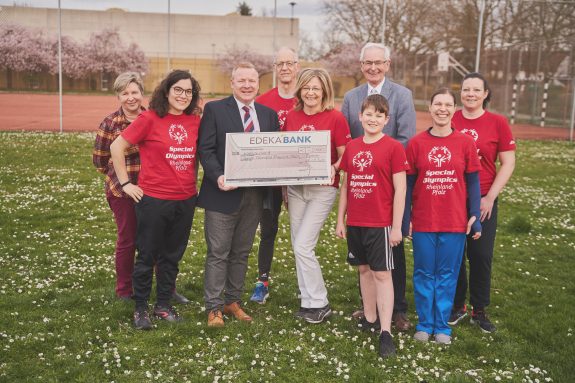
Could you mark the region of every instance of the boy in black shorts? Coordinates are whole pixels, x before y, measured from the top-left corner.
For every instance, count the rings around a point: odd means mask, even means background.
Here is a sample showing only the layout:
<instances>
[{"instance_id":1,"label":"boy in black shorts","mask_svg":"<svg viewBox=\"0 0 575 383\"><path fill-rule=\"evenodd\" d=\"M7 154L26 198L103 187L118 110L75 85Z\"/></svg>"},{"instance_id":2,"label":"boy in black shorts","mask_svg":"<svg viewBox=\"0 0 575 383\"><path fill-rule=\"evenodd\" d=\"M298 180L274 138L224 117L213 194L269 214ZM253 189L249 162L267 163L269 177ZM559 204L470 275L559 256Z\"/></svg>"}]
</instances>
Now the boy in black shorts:
<instances>
[{"instance_id":1,"label":"boy in black shorts","mask_svg":"<svg viewBox=\"0 0 575 383\"><path fill-rule=\"evenodd\" d=\"M388 120L389 107L386 98L376 93L364 99L359 117L364 130L364 135L348 143L339 166L345 173L340 193L336 233L338 237L345 239L347 233L348 254L347 259L349 264L359 267L360 283L365 317L361 321L361 327L369 331L380 331L379 344L379 354L384 358L395 354L395 347L390 333L394 299L391 271L394 267L393 263L392 248L402 241L401 226L405 200L407 163L404 149L400 143L382 132Z\"/></svg>"}]
</instances>

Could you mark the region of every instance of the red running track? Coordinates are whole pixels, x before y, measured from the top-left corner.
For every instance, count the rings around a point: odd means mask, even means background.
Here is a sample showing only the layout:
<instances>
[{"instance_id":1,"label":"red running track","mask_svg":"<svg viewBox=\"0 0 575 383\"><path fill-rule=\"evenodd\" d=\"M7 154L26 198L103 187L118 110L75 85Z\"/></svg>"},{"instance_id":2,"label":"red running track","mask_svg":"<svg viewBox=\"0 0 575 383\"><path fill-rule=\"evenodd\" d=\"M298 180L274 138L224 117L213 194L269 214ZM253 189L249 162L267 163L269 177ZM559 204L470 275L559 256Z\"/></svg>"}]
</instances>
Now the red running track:
<instances>
[{"instance_id":1,"label":"red running track","mask_svg":"<svg viewBox=\"0 0 575 383\"><path fill-rule=\"evenodd\" d=\"M58 96L53 94L0 93L0 130L7 131L59 131L59 113ZM63 95L63 128L64 132L95 131L104 117L116 110L119 106L115 96L107 95ZM522 139L552 139L567 140L569 136L569 129L551 127L541 128L537 126L522 124L516 124L511 127L515 138ZM427 112L417 112L417 132L423 130L430 126L432 120Z\"/></svg>"}]
</instances>

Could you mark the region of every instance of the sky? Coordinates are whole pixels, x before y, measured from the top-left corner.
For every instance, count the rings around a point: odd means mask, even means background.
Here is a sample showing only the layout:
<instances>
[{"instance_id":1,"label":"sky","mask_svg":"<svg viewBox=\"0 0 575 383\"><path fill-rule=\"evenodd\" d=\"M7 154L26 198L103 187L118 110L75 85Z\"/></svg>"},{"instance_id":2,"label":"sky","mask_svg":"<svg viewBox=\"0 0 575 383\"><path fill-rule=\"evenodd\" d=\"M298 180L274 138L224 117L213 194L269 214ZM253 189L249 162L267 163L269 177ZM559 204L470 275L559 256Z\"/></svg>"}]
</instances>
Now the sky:
<instances>
[{"instance_id":1,"label":"sky","mask_svg":"<svg viewBox=\"0 0 575 383\"><path fill-rule=\"evenodd\" d=\"M224 15L235 11L239 2L244 1L252 8L253 15L258 16L266 15L273 16L274 2L277 3L277 17L291 17L292 6L288 0L170 0L170 8L172 13L216 15ZM105 10L109 8L121 8L129 11L152 12L167 12L169 0L61 0L61 8L66 9L78 9ZM319 39L320 27L322 23L321 10L321 0L295 0L294 10L294 17L299 19L300 25L300 36L308 36L315 40ZM58 8L58 0L0 0L0 5L14 5L49 8Z\"/></svg>"}]
</instances>

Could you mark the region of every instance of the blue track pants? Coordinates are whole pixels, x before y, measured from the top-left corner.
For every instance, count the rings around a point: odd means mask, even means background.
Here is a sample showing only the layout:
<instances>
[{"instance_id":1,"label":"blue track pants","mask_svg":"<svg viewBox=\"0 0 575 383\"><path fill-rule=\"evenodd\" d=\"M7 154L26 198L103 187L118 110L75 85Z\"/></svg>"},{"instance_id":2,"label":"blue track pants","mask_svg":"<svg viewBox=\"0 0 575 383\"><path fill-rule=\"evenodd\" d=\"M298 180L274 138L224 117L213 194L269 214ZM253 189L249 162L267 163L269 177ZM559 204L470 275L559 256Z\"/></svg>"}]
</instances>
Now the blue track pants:
<instances>
[{"instance_id":1,"label":"blue track pants","mask_svg":"<svg viewBox=\"0 0 575 383\"><path fill-rule=\"evenodd\" d=\"M429 334L442 334L451 335L451 329L447 323L449 319L453 303L462 256L466 237L464 233L426 232L413 232L413 239L414 269L413 276L413 281L416 310L419 318L419 322L416 327L416 331L423 331Z\"/></svg>"}]
</instances>

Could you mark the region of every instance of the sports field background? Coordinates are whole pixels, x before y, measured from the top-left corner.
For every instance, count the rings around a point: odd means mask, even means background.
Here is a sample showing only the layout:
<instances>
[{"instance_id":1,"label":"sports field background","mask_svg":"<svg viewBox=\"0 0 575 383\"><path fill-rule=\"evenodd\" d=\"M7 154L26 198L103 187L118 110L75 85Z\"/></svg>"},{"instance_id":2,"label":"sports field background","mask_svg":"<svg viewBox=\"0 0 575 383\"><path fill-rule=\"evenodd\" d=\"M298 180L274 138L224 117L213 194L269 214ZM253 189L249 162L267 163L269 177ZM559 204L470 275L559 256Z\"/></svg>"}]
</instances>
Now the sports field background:
<instances>
[{"instance_id":1,"label":"sports field background","mask_svg":"<svg viewBox=\"0 0 575 383\"><path fill-rule=\"evenodd\" d=\"M53 94L11 93L0 93L0 104L2 111L0 115L0 130L20 131L24 130L37 131L59 131L59 111L58 96ZM63 129L65 132L96 131L103 118L119 108L117 98L112 95L63 95ZM564 128L541 127L529 125L517 124L512 126L512 130L516 139L557 139L566 140L569 136L569 130ZM421 131L430 126L431 120L427 112L417 111L417 131ZM342 103L338 102L335 106L339 109ZM148 101L146 99L143 105L147 105ZM211 101L207 97L204 102Z\"/></svg>"}]
</instances>

